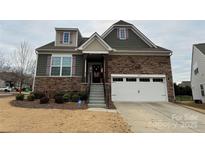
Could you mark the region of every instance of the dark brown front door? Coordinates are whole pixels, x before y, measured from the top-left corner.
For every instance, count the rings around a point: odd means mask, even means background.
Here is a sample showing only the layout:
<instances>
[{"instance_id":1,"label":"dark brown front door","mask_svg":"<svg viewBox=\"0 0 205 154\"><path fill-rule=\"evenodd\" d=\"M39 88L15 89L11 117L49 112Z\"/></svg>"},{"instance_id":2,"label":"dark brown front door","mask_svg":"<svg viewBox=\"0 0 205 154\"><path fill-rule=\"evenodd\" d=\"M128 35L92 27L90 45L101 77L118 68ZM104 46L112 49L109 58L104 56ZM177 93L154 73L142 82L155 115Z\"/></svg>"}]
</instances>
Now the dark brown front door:
<instances>
[{"instance_id":1,"label":"dark brown front door","mask_svg":"<svg viewBox=\"0 0 205 154\"><path fill-rule=\"evenodd\" d=\"M93 65L92 66L92 71L93 69L92 73L93 79L93 83L100 83L101 67L101 65L97 64Z\"/></svg>"}]
</instances>

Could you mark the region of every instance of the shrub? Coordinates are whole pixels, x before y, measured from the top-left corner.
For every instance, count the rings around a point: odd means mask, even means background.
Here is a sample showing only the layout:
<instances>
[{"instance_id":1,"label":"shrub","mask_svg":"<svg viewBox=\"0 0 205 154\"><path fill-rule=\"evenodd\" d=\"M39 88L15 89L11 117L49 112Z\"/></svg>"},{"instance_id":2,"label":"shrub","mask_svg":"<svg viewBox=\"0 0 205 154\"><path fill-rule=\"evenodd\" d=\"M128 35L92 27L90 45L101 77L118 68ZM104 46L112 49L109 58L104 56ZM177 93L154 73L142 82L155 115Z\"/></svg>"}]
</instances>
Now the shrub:
<instances>
[{"instance_id":1,"label":"shrub","mask_svg":"<svg viewBox=\"0 0 205 154\"><path fill-rule=\"evenodd\" d=\"M71 101L71 95L72 97L71 93L67 93L63 95L64 102L69 102L70 99Z\"/></svg>"},{"instance_id":2,"label":"shrub","mask_svg":"<svg viewBox=\"0 0 205 154\"><path fill-rule=\"evenodd\" d=\"M73 94L71 99L73 102L77 102L78 101L80 97L79 94Z\"/></svg>"},{"instance_id":3,"label":"shrub","mask_svg":"<svg viewBox=\"0 0 205 154\"><path fill-rule=\"evenodd\" d=\"M46 96L44 93L40 92L33 92L32 94L34 95L35 99L40 99Z\"/></svg>"},{"instance_id":4,"label":"shrub","mask_svg":"<svg viewBox=\"0 0 205 154\"><path fill-rule=\"evenodd\" d=\"M57 96L64 96L65 92L64 92L60 91L62 92L57 92L54 97L55 98Z\"/></svg>"},{"instance_id":5,"label":"shrub","mask_svg":"<svg viewBox=\"0 0 205 154\"><path fill-rule=\"evenodd\" d=\"M88 94L85 92L80 92L79 95L80 99L83 100L87 100L88 98Z\"/></svg>"},{"instance_id":6,"label":"shrub","mask_svg":"<svg viewBox=\"0 0 205 154\"><path fill-rule=\"evenodd\" d=\"M49 102L49 98L46 96L42 97L40 100L40 104L47 104Z\"/></svg>"},{"instance_id":7,"label":"shrub","mask_svg":"<svg viewBox=\"0 0 205 154\"><path fill-rule=\"evenodd\" d=\"M16 100L22 100L23 102L24 98L24 94L17 94L16 96Z\"/></svg>"},{"instance_id":8,"label":"shrub","mask_svg":"<svg viewBox=\"0 0 205 154\"><path fill-rule=\"evenodd\" d=\"M63 96L55 96L55 103L61 104L65 103L64 102Z\"/></svg>"},{"instance_id":9,"label":"shrub","mask_svg":"<svg viewBox=\"0 0 205 154\"><path fill-rule=\"evenodd\" d=\"M27 100L30 101L34 101L35 97L34 94L30 94L27 96Z\"/></svg>"}]
</instances>

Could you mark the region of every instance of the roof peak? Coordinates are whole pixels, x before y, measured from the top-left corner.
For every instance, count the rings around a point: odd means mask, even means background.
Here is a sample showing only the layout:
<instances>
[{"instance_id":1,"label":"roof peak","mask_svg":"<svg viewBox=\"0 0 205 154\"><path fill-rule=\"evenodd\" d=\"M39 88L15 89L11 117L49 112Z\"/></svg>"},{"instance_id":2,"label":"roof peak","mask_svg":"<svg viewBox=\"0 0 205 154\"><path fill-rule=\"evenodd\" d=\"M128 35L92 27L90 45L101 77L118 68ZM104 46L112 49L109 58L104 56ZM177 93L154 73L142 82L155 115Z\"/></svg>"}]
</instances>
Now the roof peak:
<instances>
[{"instance_id":1,"label":"roof peak","mask_svg":"<svg viewBox=\"0 0 205 154\"><path fill-rule=\"evenodd\" d=\"M125 21L121 20L119 20L119 21L113 24L114 25L133 25Z\"/></svg>"}]
</instances>

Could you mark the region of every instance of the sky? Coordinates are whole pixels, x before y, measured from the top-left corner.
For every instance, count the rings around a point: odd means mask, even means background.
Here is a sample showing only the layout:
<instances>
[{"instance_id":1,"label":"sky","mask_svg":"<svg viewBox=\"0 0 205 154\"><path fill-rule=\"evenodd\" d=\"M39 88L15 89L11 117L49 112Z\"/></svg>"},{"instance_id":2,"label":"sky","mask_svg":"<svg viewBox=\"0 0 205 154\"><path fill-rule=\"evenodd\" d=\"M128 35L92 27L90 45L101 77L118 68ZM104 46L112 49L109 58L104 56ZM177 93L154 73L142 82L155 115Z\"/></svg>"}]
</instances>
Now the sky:
<instances>
[{"instance_id":1,"label":"sky","mask_svg":"<svg viewBox=\"0 0 205 154\"><path fill-rule=\"evenodd\" d=\"M178 20L174 21L170 21L162 20L158 21L154 20L133 20L127 21L134 25L155 44L171 50L173 54L171 58L172 68L174 82L178 82L190 80L191 63L192 49L193 44L201 43L205 43L205 21L194 21L190 20L186 21L182 21ZM94 32L98 32L100 35L110 27L114 23L118 21L112 20L106 21L104 20L72 20L74 21L68 20L60 21L62 20L44 21L31 21L27 20L21 21L17 20L17 21L12 20L12 21L7 20L7 21L0 20L0 51L10 57L22 41L25 41L29 43L33 51L37 48L50 42L55 40L55 27L75 28L79 28L81 34L85 37L91 36Z\"/></svg>"}]
</instances>

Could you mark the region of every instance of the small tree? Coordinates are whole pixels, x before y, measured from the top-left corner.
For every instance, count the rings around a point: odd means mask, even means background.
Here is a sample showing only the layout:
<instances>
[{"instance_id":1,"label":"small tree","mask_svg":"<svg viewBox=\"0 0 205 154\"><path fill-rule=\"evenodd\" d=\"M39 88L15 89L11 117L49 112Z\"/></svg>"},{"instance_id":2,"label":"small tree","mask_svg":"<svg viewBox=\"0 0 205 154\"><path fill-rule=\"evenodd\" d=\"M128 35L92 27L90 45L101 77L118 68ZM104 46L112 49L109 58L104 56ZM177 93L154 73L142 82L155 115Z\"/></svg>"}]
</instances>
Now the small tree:
<instances>
[{"instance_id":1,"label":"small tree","mask_svg":"<svg viewBox=\"0 0 205 154\"><path fill-rule=\"evenodd\" d=\"M20 86L20 92L21 94L23 84L25 80L28 76L29 74L33 74L33 73L35 69L35 62L34 53L31 49L29 44L26 42L22 42L20 45L20 47L14 51L14 55L12 63L13 61L14 65L14 71L17 75L19 80Z\"/></svg>"}]
</instances>

